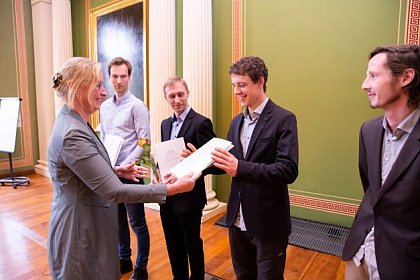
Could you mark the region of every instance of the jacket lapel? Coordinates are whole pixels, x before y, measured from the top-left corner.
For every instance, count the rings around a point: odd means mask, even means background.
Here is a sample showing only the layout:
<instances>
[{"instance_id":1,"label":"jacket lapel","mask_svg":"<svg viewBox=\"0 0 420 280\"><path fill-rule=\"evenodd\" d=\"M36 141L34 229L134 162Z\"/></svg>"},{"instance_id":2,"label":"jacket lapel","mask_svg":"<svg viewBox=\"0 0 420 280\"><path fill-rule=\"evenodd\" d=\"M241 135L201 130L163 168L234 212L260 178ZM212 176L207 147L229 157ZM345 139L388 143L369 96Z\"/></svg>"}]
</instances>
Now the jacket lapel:
<instances>
[{"instance_id":1,"label":"jacket lapel","mask_svg":"<svg viewBox=\"0 0 420 280\"><path fill-rule=\"evenodd\" d=\"M420 120L419 120L413 130L410 134L406 142L402 148L399 155L394 164L388 175L388 176L380 190L378 196L378 200L393 186L395 182L404 171L410 166L412 162L417 156L420 151Z\"/></svg>"},{"instance_id":2,"label":"jacket lapel","mask_svg":"<svg viewBox=\"0 0 420 280\"><path fill-rule=\"evenodd\" d=\"M165 141L170 140L170 136L172 127L172 117L165 119L162 124L162 129L163 139L160 141Z\"/></svg>"},{"instance_id":3,"label":"jacket lapel","mask_svg":"<svg viewBox=\"0 0 420 280\"><path fill-rule=\"evenodd\" d=\"M384 130L382 124L382 118L378 118L377 123L371 131L370 128L366 129L365 131L368 135L372 135L371 138L366 144L369 144L365 147L367 156L367 165L372 175L368 175L369 177L369 188L373 188L375 196L374 197L375 201L378 192L381 187L382 183L381 173L382 171L382 151ZM368 151L371 149L371 152Z\"/></svg>"},{"instance_id":4,"label":"jacket lapel","mask_svg":"<svg viewBox=\"0 0 420 280\"><path fill-rule=\"evenodd\" d=\"M244 117L242 113L241 113L235 117L232 122L230 134L234 142L234 147L231 152L236 151L237 153L236 155L238 159L242 160L244 159L242 143L241 142L240 135L241 127L243 124Z\"/></svg>"},{"instance_id":5,"label":"jacket lapel","mask_svg":"<svg viewBox=\"0 0 420 280\"><path fill-rule=\"evenodd\" d=\"M191 108L189 113L187 115L184 121L183 122L179 132L177 136L177 138L183 137L185 135L189 128L192 123L192 119L193 119L195 115L195 111Z\"/></svg>"},{"instance_id":6,"label":"jacket lapel","mask_svg":"<svg viewBox=\"0 0 420 280\"><path fill-rule=\"evenodd\" d=\"M102 150L102 152L100 152L107 161L108 161L109 165L112 165L110 160L109 155L104 144L97 135L96 133L90 125L91 124L87 124L90 130L93 135L94 136L92 136L98 147L98 149Z\"/></svg>"},{"instance_id":7,"label":"jacket lapel","mask_svg":"<svg viewBox=\"0 0 420 280\"><path fill-rule=\"evenodd\" d=\"M67 114L77 121L81 122L92 135L92 137L97 145L98 149L99 152L102 156L108 163L111 167L111 161L110 161L108 153L104 145L97 135L96 133L90 125L90 124L85 121L80 115L80 114L75 111L70 109L66 104L64 108L63 106L63 114Z\"/></svg>"},{"instance_id":8,"label":"jacket lapel","mask_svg":"<svg viewBox=\"0 0 420 280\"><path fill-rule=\"evenodd\" d=\"M249 160L249 158L256 143L259 138L260 135L271 116L271 113L273 109L273 105L271 100L269 100L264 109L258 120L254 129L250 140L245 158L247 160Z\"/></svg>"}]
</instances>

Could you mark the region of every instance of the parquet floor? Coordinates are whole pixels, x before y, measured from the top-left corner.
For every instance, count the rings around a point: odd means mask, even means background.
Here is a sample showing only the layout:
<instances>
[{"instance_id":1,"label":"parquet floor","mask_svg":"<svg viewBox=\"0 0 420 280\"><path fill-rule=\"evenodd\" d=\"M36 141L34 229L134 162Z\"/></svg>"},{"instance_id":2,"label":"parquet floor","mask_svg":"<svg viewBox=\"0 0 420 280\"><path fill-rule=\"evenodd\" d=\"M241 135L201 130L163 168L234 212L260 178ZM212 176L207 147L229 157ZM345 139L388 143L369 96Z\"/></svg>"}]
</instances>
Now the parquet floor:
<instances>
[{"instance_id":1,"label":"parquet floor","mask_svg":"<svg viewBox=\"0 0 420 280\"><path fill-rule=\"evenodd\" d=\"M29 186L15 189L9 186L0 186L0 279L51 279L47 260L46 245L52 188L49 179L35 174L30 176L31 182ZM288 246L285 276L287 280L303 279L307 280L312 279L318 280L342 279L343 267L341 260L337 257L293 246ZM235 279L230 257L227 230L214 224L220 216L216 216L202 225L202 236L205 248L206 272L226 280ZM170 267L158 212L146 208L146 215L151 238L151 248L148 268L150 280L160 280L171 279ZM122 279L129 279L130 273L122 275ZM136 255L135 246L132 246Z\"/></svg>"}]
</instances>

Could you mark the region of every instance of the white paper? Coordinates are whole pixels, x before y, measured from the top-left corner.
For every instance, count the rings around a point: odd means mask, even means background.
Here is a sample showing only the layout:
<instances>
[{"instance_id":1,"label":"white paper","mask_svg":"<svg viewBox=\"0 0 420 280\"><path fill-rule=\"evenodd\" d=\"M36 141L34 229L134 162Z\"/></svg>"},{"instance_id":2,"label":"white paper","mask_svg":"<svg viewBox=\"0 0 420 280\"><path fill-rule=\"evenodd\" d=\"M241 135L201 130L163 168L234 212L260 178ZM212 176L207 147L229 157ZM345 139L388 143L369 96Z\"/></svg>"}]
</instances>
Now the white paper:
<instances>
[{"instance_id":1,"label":"white paper","mask_svg":"<svg viewBox=\"0 0 420 280\"><path fill-rule=\"evenodd\" d=\"M169 170L183 160L183 158L181 155L183 149L185 149L184 137L174 139L154 144L154 155L159 167L161 178L165 175L171 171Z\"/></svg>"},{"instance_id":2,"label":"white paper","mask_svg":"<svg viewBox=\"0 0 420 280\"><path fill-rule=\"evenodd\" d=\"M1 98L0 103L0 151L10 153L14 153L15 149L16 136L18 121L20 100L17 96L17 98Z\"/></svg>"},{"instance_id":3,"label":"white paper","mask_svg":"<svg viewBox=\"0 0 420 280\"><path fill-rule=\"evenodd\" d=\"M225 149L230 150L233 146L231 142L224 139L218 138L213 138L200 148L182 161L169 170L178 178L179 178L189 174L190 172L198 173L202 171L213 164L213 161L211 157L211 152L213 152L216 147Z\"/></svg>"},{"instance_id":4,"label":"white paper","mask_svg":"<svg viewBox=\"0 0 420 280\"><path fill-rule=\"evenodd\" d=\"M112 165L114 168L117 159L123 142L123 138L119 136L113 135L106 135L104 143L104 145L108 153Z\"/></svg>"}]
</instances>

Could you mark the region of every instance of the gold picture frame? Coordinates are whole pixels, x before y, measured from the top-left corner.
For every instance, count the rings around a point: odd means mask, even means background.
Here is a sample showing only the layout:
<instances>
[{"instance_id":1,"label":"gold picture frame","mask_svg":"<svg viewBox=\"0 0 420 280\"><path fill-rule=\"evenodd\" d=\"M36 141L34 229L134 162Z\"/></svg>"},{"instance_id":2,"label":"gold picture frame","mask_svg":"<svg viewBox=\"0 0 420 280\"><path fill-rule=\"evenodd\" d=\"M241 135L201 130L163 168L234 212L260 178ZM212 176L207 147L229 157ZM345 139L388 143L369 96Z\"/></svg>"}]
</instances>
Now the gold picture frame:
<instances>
[{"instance_id":1,"label":"gold picture frame","mask_svg":"<svg viewBox=\"0 0 420 280\"><path fill-rule=\"evenodd\" d=\"M149 97L148 82L148 11L147 0L123 0L121 1L114 1L90 10L89 15L89 54L91 58L102 64L102 69L104 77L104 85L107 92L107 97L113 96L114 91L108 77L107 63L114 57L120 56L130 61L133 67L129 89L132 94L142 100L147 106ZM96 113L92 116L91 123L95 129L99 123L99 114Z\"/></svg>"}]
</instances>

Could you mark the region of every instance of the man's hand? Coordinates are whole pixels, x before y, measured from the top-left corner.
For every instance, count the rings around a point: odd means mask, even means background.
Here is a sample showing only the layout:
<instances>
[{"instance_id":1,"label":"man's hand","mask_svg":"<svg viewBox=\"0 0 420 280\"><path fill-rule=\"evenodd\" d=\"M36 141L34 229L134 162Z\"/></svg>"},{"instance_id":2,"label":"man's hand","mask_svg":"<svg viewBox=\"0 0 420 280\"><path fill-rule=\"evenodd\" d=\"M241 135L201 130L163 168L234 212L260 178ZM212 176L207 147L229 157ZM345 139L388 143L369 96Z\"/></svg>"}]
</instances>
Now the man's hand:
<instances>
[{"instance_id":1,"label":"man's hand","mask_svg":"<svg viewBox=\"0 0 420 280\"><path fill-rule=\"evenodd\" d=\"M172 173L166 173L168 174L164 174L163 177L163 183L166 184L174 183L177 179Z\"/></svg>"},{"instance_id":2,"label":"man's hand","mask_svg":"<svg viewBox=\"0 0 420 280\"><path fill-rule=\"evenodd\" d=\"M181 155L184 158L188 157L190 155L197 150L193 144L189 143L186 144L189 149L183 149Z\"/></svg>"},{"instance_id":3,"label":"man's hand","mask_svg":"<svg viewBox=\"0 0 420 280\"><path fill-rule=\"evenodd\" d=\"M233 177L237 175L238 164L238 160L229 152L225 149L221 148L215 148L215 149L212 153L212 158L214 162L214 166L223 170L229 175Z\"/></svg>"}]
</instances>

